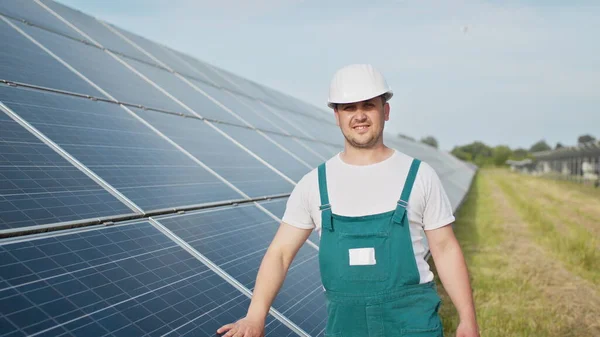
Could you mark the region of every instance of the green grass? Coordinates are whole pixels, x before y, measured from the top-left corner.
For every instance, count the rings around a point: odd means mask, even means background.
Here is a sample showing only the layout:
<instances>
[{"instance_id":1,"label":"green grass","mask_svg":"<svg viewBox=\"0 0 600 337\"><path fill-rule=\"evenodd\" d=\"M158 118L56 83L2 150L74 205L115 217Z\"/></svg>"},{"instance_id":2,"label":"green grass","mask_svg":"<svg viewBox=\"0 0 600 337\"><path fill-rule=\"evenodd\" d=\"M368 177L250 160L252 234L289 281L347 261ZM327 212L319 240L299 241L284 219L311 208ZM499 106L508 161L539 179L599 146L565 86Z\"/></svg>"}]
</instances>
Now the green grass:
<instances>
[{"instance_id":1,"label":"green grass","mask_svg":"<svg viewBox=\"0 0 600 337\"><path fill-rule=\"evenodd\" d=\"M596 284L600 284L600 241L587 230L567 217L563 216L563 212L569 205L554 203L552 207L544 206L535 190L523 188L523 180L534 179L530 177L517 176L510 174L498 174L495 179L510 200L512 205L517 209L523 218L529 225L539 243L545 246L548 250L553 252L554 256L562 261L567 268L582 277Z\"/></svg>"},{"instance_id":2,"label":"green grass","mask_svg":"<svg viewBox=\"0 0 600 337\"><path fill-rule=\"evenodd\" d=\"M524 214L529 220L542 219L544 215L542 210L528 204L515 188L504 181L508 177L498 170L483 169L476 176L468 196L458 213L454 229L465 255L470 274L479 325L481 330L481 336L491 337L520 336L594 336L590 329L578 322L577 313L566 311L560 312L570 303L561 304L548 297L542 278L553 272L536 266L536 261L523 260L512 245L523 240L522 235L515 231L507 230L507 224L519 219L519 215ZM442 300L440 314L444 324L445 336L454 336L459 320L454 306L443 288L434 265L434 271ZM535 220L533 226L533 233L555 233L555 228L551 222ZM515 206L515 200L522 205L511 210L513 214L509 213L507 209ZM501 203L498 195L505 195L509 201ZM519 252L532 248L526 242ZM542 256L554 263L552 256ZM564 246L563 252L573 250ZM524 231L528 230L527 225L522 225ZM597 263L583 259L587 263ZM501 190L498 185L505 186Z\"/></svg>"}]
</instances>

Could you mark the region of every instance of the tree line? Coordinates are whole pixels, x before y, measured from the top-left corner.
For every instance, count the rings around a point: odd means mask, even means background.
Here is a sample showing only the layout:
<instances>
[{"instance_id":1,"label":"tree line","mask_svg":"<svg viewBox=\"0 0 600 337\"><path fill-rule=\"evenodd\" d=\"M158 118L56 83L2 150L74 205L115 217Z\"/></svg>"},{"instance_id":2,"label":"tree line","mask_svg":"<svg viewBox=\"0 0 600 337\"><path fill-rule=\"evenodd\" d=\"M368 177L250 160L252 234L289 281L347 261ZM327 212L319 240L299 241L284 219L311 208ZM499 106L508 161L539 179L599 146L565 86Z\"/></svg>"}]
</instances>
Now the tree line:
<instances>
[{"instance_id":1,"label":"tree line","mask_svg":"<svg viewBox=\"0 0 600 337\"><path fill-rule=\"evenodd\" d=\"M533 153L542 151L546 151L554 149L543 139L531 145L528 149L521 147L513 149L505 145L490 146L480 141L475 141L469 144L454 147L451 152L455 156L460 159L466 161L471 162L481 167L486 166L501 166L505 165L507 160L514 160L518 161L526 159L533 159ZM428 136L421 139L420 142L436 148L439 146L438 141L432 136ZM578 137L577 144L581 144L596 141L596 138L588 134L585 134ZM417 140L413 138L399 133L398 137L414 141ZM564 146L559 141L554 147L555 150Z\"/></svg>"}]
</instances>

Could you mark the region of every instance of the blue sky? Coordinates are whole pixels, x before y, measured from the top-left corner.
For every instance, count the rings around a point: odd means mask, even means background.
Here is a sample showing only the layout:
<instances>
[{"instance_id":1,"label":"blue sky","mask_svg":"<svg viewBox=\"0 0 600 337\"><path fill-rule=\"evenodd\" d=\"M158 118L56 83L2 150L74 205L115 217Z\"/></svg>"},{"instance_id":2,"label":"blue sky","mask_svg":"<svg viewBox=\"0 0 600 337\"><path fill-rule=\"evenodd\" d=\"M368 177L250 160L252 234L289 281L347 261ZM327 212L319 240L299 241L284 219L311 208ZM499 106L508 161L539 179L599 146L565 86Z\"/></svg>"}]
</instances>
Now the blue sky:
<instances>
[{"instance_id":1,"label":"blue sky","mask_svg":"<svg viewBox=\"0 0 600 337\"><path fill-rule=\"evenodd\" d=\"M138 34L195 56L202 60L292 95L325 109L330 78L337 69L349 63L371 63L381 70L394 90L391 119L385 128L392 134L402 133L417 138L432 135L437 138L442 149L450 150L453 146L479 141L492 145L504 144L513 147L527 147L544 138L552 147L555 143L574 144L578 136L587 132L600 138L600 19L600 1L476 1L458 0L438 1L392 0L387 1L295 0L58 0L63 3Z\"/></svg>"}]
</instances>

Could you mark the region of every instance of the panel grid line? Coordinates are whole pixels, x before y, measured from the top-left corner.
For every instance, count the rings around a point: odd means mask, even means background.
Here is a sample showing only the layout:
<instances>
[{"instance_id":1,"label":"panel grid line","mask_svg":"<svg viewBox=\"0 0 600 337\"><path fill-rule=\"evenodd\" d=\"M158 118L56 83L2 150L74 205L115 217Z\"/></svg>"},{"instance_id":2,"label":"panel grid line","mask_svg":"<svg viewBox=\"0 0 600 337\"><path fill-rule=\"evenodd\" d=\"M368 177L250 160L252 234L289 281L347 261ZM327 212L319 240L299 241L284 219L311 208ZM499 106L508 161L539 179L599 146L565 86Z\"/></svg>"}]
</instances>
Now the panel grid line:
<instances>
[{"instance_id":1,"label":"panel grid line","mask_svg":"<svg viewBox=\"0 0 600 337\"><path fill-rule=\"evenodd\" d=\"M236 187L227 180L206 165L176 143L133 112L127 107L121 105L119 106L155 132L164 139L166 140L197 163L202 167L238 193L243 197L250 200L250 197ZM28 38L39 46L56 59L65 65L73 72L86 81L104 95L114 100L117 100L85 76L69 65L59 57L53 53L23 31L11 23L9 23L12 27ZM124 62L113 55L112 56L121 62ZM0 18L8 22L8 21L2 17Z\"/></svg>"},{"instance_id":2,"label":"panel grid line","mask_svg":"<svg viewBox=\"0 0 600 337\"><path fill-rule=\"evenodd\" d=\"M337 146L337 144L326 141L326 140L315 138L303 132L307 136L293 135L286 133L276 132L276 131L243 125L217 119L192 114L188 114L181 112L171 111L164 109L131 102L120 101L113 99L98 97L91 95L72 92L58 89L43 87L37 85L26 83L13 81L4 79L0 79L0 83L13 87L21 87L71 96L94 101L100 101L113 104L122 105L129 107L158 112L175 116L200 120L218 124L229 125L245 129L261 131L268 134L272 134L295 139L310 141L333 146Z\"/></svg>"},{"instance_id":3,"label":"panel grid line","mask_svg":"<svg viewBox=\"0 0 600 337\"><path fill-rule=\"evenodd\" d=\"M94 42L75 37L35 23L31 22L24 18L15 17L2 12L0 12L0 15L8 19L26 24L29 26L44 30L50 33L55 34L86 45L92 47L102 50L106 50L123 57L163 70L179 74L187 78L195 80L211 86L217 89L226 89L242 96L253 99L258 99L246 94L242 91L233 91L228 88L224 88L202 78L199 78L192 75L171 70L163 67L158 64L149 62L114 49L96 45ZM319 119L318 117L298 111L280 106L269 102L267 103L294 113L301 114L309 118L315 119ZM96 19L100 24L105 24L104 21Z\"/></svg>"},{"instance_id":4,"label":"panel grid line","mask_svg":"<svg viewBox=\"0 0 600 337\"><path fill-rule=\"evenodd\" d=\"M211 96L203 90L189 81L189 80L173 70L141 47L136 44L108 25L103 23L111 31L154 60L174 74L177 77L189 86L209 99L214 103L244 123L250 128L257 131L258 133L289 154L308 168L312 168L311 166L282 146L273 140L229 108L219 101ZM297 183L288 177L272 165L239 142L235 141L232 137L205 119L204 121L211 127L225 136L231 141L267 166L288 181L294 185ZM202 118L204 117L189 107L143 75L129 65L125 63L128 68L143 78L148 82L160 90L189 112ZM78 31L82 35L86 33Z\"/></svg>"},{"instance_id":5,"label":"panel grid line","mask_svg":"<svg viewBox=\"0 0 600 337\"><path fill-rule=\"evenodd\" d=\"M0 102L0 110L2 110L10 117L55 151L61 156L81 171L87 176L96 182L132 210L137 213L143 213L142 209L101 178L72 156L60 146L51 140L9 108L4 103Z\"/></svg>"},{"instance_id":6,"label":"panel grid line","mask_svg":"<svg viewBox=\"0 0 600 337\"><path fill-rule=\"evenodd\" d=\"M141 73L126 62L122 60L114 54L107 50L103 49L110 56L151 85L171 99L190 113L200 116L200 115L170 93ZM33 0L53 15L84 37L101 46L101 44L96 41L57 13L38 0ZM248 198L250 198L227 180L216 173L207 166L169 138L161 133L159 133L174 144L182 151L188 155L212 173L239 193ZM291 184L295 185L294 181L255 154L237 141L236 144L274 171L279 175L290 182ZM94 84L93 86L104 94L113 99L115 98ZM188 80L177 74L179 78L184 79L187 83L191 85ZM203 120L206 123L215 128L217 127L207 121ZM200 89L195 86L192 86L197 90L203 93ZM156 132L160 132L156 128ZM207 97L210 97L204 93Z\"/></svg>"},{"instance_id":7,"label":"panel grid line","mask_svg":"<svg viewBox=\"0 0 600 337\"><path fill-rule=\"evenodd\" d=\"M150 222L158 229L185 249L191 253L208 267L222 277L229 283L239 290L248 297L252 298L252 292L224 271L219 267L197 251L186 242L181 239L181 238L165 227L157 220L150 218ZM271 307L269 312L287 326L294 331L301 335L301 336L310 337L308 334L291 321L276 310Z\"/></svg>"}]
</instances>

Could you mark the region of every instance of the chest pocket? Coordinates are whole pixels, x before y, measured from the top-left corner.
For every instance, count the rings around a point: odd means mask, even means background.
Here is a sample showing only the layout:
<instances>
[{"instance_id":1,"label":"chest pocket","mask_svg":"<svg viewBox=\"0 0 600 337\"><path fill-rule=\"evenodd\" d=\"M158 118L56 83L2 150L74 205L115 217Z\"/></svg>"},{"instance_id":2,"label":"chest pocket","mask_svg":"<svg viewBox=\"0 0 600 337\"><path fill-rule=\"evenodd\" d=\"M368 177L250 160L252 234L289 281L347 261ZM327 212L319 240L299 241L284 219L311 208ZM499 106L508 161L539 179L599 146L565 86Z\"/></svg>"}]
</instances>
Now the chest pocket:
<instances>
[{"instance_id":1,"label":"chest pocket","mask_svg":"<svg viewBox=\"0 0 600 337\"><path fill-rule=\"evenodd\" d=\"M333 225L337 233L337 239L333 242L335 246L331 251L335 253L336 267L338 276L341 280L352 281L384 281L389 278L392 265L392 242L391 229L394 224L392 220L392 213L354 218L350 219L333 215Z\"/></svg>"}]
</instances>

